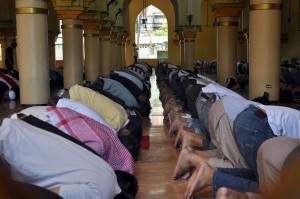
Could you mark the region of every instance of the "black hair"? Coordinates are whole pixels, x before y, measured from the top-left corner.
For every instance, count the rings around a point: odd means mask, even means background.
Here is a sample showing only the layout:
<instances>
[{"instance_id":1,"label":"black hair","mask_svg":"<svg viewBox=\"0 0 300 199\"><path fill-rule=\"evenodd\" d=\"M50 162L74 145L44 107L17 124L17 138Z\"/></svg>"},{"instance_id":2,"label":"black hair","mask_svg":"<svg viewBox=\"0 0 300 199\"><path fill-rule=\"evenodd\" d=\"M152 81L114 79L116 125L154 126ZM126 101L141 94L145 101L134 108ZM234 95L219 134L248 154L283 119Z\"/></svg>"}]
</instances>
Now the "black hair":
<instances>
[{"instance_id":1,"label":"black hair","mask_svg":"<svg viewBox=\"0 0 300 199\"><path fill-rule=\"evenodd\" d=\"M95 86L95 87L103 89L104 84L104 80L99 76L98 78L97 76L97 79L91 82L90 85Z\"/></svg>"},{"instance_id":2,"label":"black hair","mask_svg":"<svg viewBox=\"0 0 300 199\"><path fill-rule=\"evenodd\" d=\"M138 138L138 141L141 141L142 133L142 124L141 126L142 121L141 117L137 115L130 115L129 117L128 115L129 123L124 127L129 130L131 134L132 135Z\"/></svg>"},{"instance_id":3,"label":"black hair","mask_svg":"<svg viewBox=\"0 0 300 199\"><path fill-rule=\"evenodd\" d=\"M123 192L125 192L130 195L134 197L135 197L138 191L138 181L136 177L132 174L128 172L120 170L115 170L115 172L117 179L118 185L119 185Z\"/></svg>"},{"instance_id":4,"label":"black hair","mask_svg":"<svg viewBox=\"0 0 300 199\"><path fill-rule=\"evenodd\" d=\"M140 142L136 136L130 134L128 135L118 135L118 137L120 141L125 147L129 152L134 160L134 161L138 160L140 151Z\"/></svg>"}]
</instances>

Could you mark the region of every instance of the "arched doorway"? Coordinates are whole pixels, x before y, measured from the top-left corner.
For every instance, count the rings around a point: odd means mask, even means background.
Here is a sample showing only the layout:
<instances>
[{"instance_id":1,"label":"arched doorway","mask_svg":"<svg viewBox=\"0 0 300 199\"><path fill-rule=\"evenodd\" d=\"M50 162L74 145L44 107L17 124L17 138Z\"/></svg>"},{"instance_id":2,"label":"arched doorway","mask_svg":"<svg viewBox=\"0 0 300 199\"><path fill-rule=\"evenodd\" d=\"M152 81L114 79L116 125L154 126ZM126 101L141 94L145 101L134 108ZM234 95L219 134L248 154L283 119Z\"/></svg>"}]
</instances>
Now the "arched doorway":
<instances>
[{"instance_id":1,"label":"arched doorway","mask_svg":"<svg viewBox=\"0 0 300 199\"><path fill-rule=\"evenodd\" d=\"M150 5L140 12L136 19L135 24L135 42L139 48L139 59L168 59L168 24L167 19L163 12L154 6Z\"/></svg>"}]
</instances>

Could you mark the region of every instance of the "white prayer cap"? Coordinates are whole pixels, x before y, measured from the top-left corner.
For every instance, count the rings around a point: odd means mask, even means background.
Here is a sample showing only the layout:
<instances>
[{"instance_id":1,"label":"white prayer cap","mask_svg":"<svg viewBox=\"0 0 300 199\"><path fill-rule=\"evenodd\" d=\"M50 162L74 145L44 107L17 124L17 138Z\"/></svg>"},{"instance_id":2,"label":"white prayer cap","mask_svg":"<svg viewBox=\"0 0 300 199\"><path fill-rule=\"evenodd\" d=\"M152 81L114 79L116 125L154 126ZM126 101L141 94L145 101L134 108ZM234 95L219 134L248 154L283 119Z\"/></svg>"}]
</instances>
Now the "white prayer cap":
<instances>
[{"instance_id":1,"label":"white prayer cap","mask_svg":"<svg viewBox=\"0 0 300 199\"><path fill-rule=\"evenodd\" d=\"M9 94L10 101L11 100L15 100L16 96L15 92L12 90L10 90L8 94Z\"/></svg>"}]
</instances>

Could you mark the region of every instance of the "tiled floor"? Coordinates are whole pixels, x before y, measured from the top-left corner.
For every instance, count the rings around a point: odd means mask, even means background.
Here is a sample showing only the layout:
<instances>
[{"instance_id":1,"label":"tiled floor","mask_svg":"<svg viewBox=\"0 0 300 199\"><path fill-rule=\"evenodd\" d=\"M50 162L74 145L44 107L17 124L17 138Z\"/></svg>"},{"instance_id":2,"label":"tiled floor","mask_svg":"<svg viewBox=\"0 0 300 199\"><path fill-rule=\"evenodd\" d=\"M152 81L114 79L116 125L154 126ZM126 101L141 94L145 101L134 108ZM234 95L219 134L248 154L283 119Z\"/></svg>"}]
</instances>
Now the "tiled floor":
<instances>
[{"instance_id":1,"label":"tiled floor","mask_svg":"<svg viewBox=\"0 0 300 199\"><path fill-rule=\"evenodd\" d=\"M150 117L144 120L143 127L144 135L149 135L150 139L150 148L146 150L142 149L140 159L136 163L135 169L136 171L136 175L139 181L139 191L136 199L178 199L183 197L186 187L186 181L175 181L171 178L173 170L177 161L177 158L180 151L174 147L172 138L167 135L167 127L164 127L163 118L163 111L159 97L159 92L156 86L156 79L154 75L151 78L151 99L152 111Z\"/></svg>"}]
</instances>

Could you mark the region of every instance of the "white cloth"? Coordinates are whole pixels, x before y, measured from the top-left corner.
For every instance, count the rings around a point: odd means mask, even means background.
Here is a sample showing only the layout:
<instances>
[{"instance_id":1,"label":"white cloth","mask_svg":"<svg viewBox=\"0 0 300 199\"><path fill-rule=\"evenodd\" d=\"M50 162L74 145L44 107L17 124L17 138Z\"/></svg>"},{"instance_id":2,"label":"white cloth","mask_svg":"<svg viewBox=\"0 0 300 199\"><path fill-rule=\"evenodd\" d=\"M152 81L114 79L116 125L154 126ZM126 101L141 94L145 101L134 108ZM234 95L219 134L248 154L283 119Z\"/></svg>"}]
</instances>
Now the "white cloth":
<instances>
[{"instance_id":1,"label":"white cloth","mask_svg":"<svg viewBox=\"0 0 300 199\"><path fill-rule=\"evenodd\" d=\"M22 113L26 115L31 115L43 121L48 122L49 120L49 119L46 114L45 110L46 106L32 106L34 107L30 107L23 110L18 113L21 113ZM15 114L11 115L11 118L16 119L18 119L17 114L17 113L13 113Z\"/></svg>"},{"instance_id":2,"label":"white cloth","mask_svg":"<svg viewBox=\"0 0 300 199\"><path fill-rule=\"evenodd\" d=\"M140 63L134 63L133 65L138 67L145 71L146 73L148 70L148 68L144 65L146 64Z\"/></svg>"},{"instance_id":3,"label":"white cloth","mask_svg":"<svg viewBox=\"0 0 300 199\"><path fill-rule=\"evenodd\" d=\"M172 68L177 69L178 67L176 65L168 63L168 68Z\"/></svg>"},{"instance_id":4,"label":"white cloth","mask_svg":"<svg viewBox=\"0 0 300 199\"><path fill-rule=\"evenodd\" d=\"M225 112L230 120L233 121L235 120L238 114L248 107L249 107L250 104L252 104L255 106L259 105L260 103L244 99L240 98L238 98L230 96L225 96L221 99L223 103L223 105Z\"/></svg>"},{"instance_id":5,"label":"white cloth","mask_svg":"<svg viewBox=\"0 0 300 199\"><path fill-rule=\"evenodd\" d=\"M291 108L279 106L272 106L258 105L259 108L263 110L266 114L268 118L268 122L274 134L278 136L284 136L292 138L300 138L300 111Z\"/></svg>"},{"instance_id":6,"label":"white cloth","mask_svg":"<svg viewBox=\"0 0 300 199\"><path fill-rule=\"evenodd\" d=\"M178 72L178 76L180 77L183 76L187 76L189 73L185 71L181 70Z\"/></svg>"},{"instance_id":7,"label":"white cloth","mask_svg":"<svg viewBox=\"0 0 300 199\"><path fill-rule=\"evenodd\" d=\"M206 86L207 85L210 83L212 83L204 79L197 77L188 77L188 79L191 79L196 80L197 84L204 85Z\"/></svg>"},{"instance_id":8,"label":"white cloth","mask_svg":"<svg viewBox=\"0 0 300 199\"><path fill-rule=\"evenodd\" d=\"M9 96L10 100L15 100L16 96L15 92L12 90L9 91Z\"/></svg>"},{"instance_id":9,"label":"white cloth","mask_svg":"<svg viewBox=\"0 0 300 199\"><path fill-rule=\"evenodd\" d=\"M143 89L143 83L138 79L132 75L125 72L119 71L114 71L115 73L130 80L131 81L142 91Z\"/></svg>"},{"instance_id":10,"label":"white cloth","mask_svg":"<svg viewBox=\"0 0 300 199\"><path fill-rule=\"evenodd\" d=\"M179 70L175 70L171 71L168 75L169 82L171 85L171 82L174 74L175 75L178 71Z\"/></svg>"},{"instance_id":11,"label":"white cloth","mask_svg":"<svg viewBox=\"0 0 300 199\"><path fill-rule=\"evenodd\" d=\"M59 100L56 106L57 107L65 107L70 109L79 113L95 120L105 125L111 129L114 133L117 133L115 129L96 111L85 104L79 101L72 100L72 99L63 98Z\"/></svg>"},{"instance_id":12,"label":"white cloth","mask_svg":"<svg viewBox=\"0 0 300 199\"><path fill-rule=\"evenodd\" d=\"M197 75L198 77L210 83L217 84L218 84L218 83L211 79L205 76L198 74Z\"/></svg>"},{"instance_id":13,"label":"white cloth","mask_svg":"<svg viewBox=\"0 0 300 199\"><path fill-rule=\"evenodd\" d=\"M55 187L60 187L59 195L65 199L93 199L98 198L109 199L113 199L121 190L117 183L117 179L113 170L104 160L80 146L64 138L33 126L21 120L11 119L5 118L0 129L0 142L1 154L11 167L11 171L13 179L20 182L25 182L49 189Z\"/></svg>"},{"instance_id":14,"label":"white cloth","mask_svg":"<svg viewBox=\"0 0 300 199\"><path fill-rule=\"evenodd\" d=\"M202 92L205 93L214 93L220 98L226 96L230 96L238 98L245 99L245 98L233 91L229 89L218 84L214 84L210 83L210 84L202 88Z\"/></svg>"}]
</instances>

